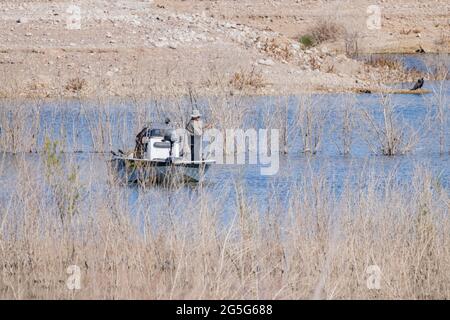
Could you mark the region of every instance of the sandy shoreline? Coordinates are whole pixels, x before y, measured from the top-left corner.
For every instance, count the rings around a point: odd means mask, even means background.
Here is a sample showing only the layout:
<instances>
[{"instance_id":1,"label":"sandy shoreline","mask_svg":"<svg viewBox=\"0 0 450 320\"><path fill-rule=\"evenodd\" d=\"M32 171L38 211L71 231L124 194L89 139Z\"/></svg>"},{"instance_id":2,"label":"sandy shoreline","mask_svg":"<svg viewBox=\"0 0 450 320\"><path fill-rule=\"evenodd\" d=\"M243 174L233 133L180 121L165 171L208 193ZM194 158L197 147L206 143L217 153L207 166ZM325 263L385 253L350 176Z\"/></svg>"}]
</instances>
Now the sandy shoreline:
<instances>
[{"instance_id":1,"label":"sandy shoreline","mask_svg":"<svg viewBox=\"0 0 450 320\"><path fill-rule=\"evenodd\" d=\"M353 35L352 43L356 41L359 53L393 52L413 52L419 48L429 52L449 52L450 16L447 1L381 1L382 25L381 30L369 30L366 26L368 1L201 1L127 1L115 2L82 0L78 2L80 27L72 28L73 11L67 13L68 1L24 1L4 3L0 9L0 97L124 97L184 94L190 86L199 94L206 95L222 92L241 93L252 95L267 94L291 94L307 92L352 92L362 90L382 91L386 82L415 81L415 75L368 65L347 57L345 52L349 34ZM298 41L299 35L305 34L312 25L324 18L336 21L346 34L312 48L303 48Z\"/></svg>"}]
</instances>

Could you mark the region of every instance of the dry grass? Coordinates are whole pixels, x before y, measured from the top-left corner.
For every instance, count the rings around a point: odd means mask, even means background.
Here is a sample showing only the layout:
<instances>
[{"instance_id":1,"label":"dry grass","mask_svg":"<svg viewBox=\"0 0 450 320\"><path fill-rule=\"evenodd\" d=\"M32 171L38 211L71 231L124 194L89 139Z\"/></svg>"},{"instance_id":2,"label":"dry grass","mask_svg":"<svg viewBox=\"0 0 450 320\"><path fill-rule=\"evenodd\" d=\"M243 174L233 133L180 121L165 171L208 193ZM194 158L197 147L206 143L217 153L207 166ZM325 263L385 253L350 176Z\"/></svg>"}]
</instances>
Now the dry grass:
<instances>
[{"instance_id":1,"label":"dry grass","mask_svg":"<svg viewBox=\"0 0 450 320\"><path fill-rule=\"evenodd\" d=\"M418 79L423 77L428 80L434 78L430 73L424 72L416 68L407 68L401 60L395 57L371 55L368 59L364 61L365 67L367 71L374 73L378 73L380 76L379 81L384 83L407 82L414 82ZM389 93L388 89L385 93Z\"/></svg>"},{"instance_id":2,"label":"dry grass","mask_svg":"<svg viewBox=\"0 0 450 320\"><path fill-rule=\"evenodd\" d=\"M0 139L0 150L13 153L20 152L33 152L37 150L38 140L37 142L39 130L42 130L40 122L40 109L41 103L37 102L31 105L25 102L19 102L7 100L0 101L0 126L1 130ZM23 139L23 137L27 137L27 139Z\"/></svg>"},{"instance_id":3,"label":"dry grass","mask_svg":"<svg viewBox=\"0 0 450 320\"><path fill-rule=\"evenodd\" d=\"M328 110L319 109L318 101L313 99L311 95L306 95L308 96L301 97L295 115L295 126L298 127L302 144L302 152L308 154L316 154L320 150L323 139L324 127L329 114Z\"/></svg>"},{"instance_id":4,"label":"dry grass","mask_svg":"<svg viewBox=\"0 0 450 320\"><path fill-rule=\"evenodd\" d=\"M340 119L332 119L333 115L325 105L324 99L311 95L297 96L299 103L292 107L288 99L278 98L276 105L265 105L250 103L252 99L245 96L245 90L239 93L227 92L220 95L200 98L195 90L187 90L185 96L174 95L169 101L156 99L149 102L137 99L129 100L115 100L113 103L99 99L93 101L79 100L74 104L70 101L52 101L52 107L45 107L45 100L36 100L25 102L14 100L4 100L0 102L0 151L12 153L44 151L44 137L52 137L60 140L63 152L85 152L108 153L114 148L129 149L134 142L134 136L147 121L161 122L168 116L174 124L182 128L193 108L199 108L210 127L218 129L224 134L227 129L267 128L280 130L282 153L298 152L289 148L298 148L295 142L300 140L302 153L316 154L320 151L323 138L331 135L340 153L346 155L351 153L353 139L356 133L373 153L391 156L413 152L418 142L431 134L435 136L442 154L447 153L445 133L447 129L448 106L444 90L446 83L442 82L437 85L432 96L423 103L428 106L426 115L421 126L413 128L401 115L397 110L403 106L394 106L388 95L380 95L381 110L366 108L355 108L355 101L346 100L338 111ZM61 111L70 108L70 113Z\"/></svg>"},{"instance_id":5,"label":"dry grass","mask_svg":"<svg viewBox=\"0 0 450 320\"><path fill-rule=\"evenodd\" d=\"M280 135L281 151L286 155L289 151L289 147L290 137L292 137L295 131L295 124L290 123L288 115L289 113L289 98L285 97L278 97L274 107L268 106L263 106L263 127L267 129L276 129L280 131Z\"/></svg>"},{"instance_id":6,"label":"dry grass","mask_svg":"<svg viewBox=\"0 0 450 320\"><path fill-rule=\"evenodd\" d=\"M345 33L345 52L348 57L353 58L353 57L357 57L359 53L359 47L360 35L358 31L348 31L348 29Z\"/></svg>"},{"instance_id":7,"label":"dry grass","mask_svg":"<svg viewBox=\"0 0 450 320\"><path fill-rule=\"evenodd\" d=\"M270 56L276 59L283 61L289 61L293 58L294 54L291 48L291 44L288 42L283 42L277 39L268 39L262 46L261 50L266 53Z\"/></svg>"},{"instance_id":8,"label":"dry grass","mask_svg":"<svg viewBox=\"0 0 450 320\"><path fill-rule=\"evenodd\" d=\"M245 190L239 184L223 187L222 195L234 194L237 201L226 223L221 217L225 203L200 185L196 191L198 197L192 198L172 189L172 196L181 202L153 203L142 195L152 190L144 190L132 209L126 200L127 190L110 183L102 193L94 192L95 184L67 180L59 170L52 171L52 179L58 179L63 194L56 193L34 174L36 169L19 158L17 186L0 205L0 298L27 299L45 298L158 299L292 299L307 298L340 299L344 298L385 299L448 299L450 295L450 262L449 195L427 171L417 170L413 183L408 186L361 176L361 188L348 184L341 196L335 197L332 186L322 175L305 175L293 187L287 206L275 189L267 203L268 210L260 211L257 205L245 197ZM61 220L60 197L68 196L84 188L84 202L73 202L76 210ZM67 269L71 264L81 267L81 289L73 292L66 287ZM382 270L381 289L368 290L366 269L375 264Z\"/></svg>"},{"instance_id":9,"label":"dry grass","mask_svg":"<svg viewBox=\"0 0 450 320\"><path fill-rule=\"evenodd\" d=\"M77 93L83 90L83 89L86 85L86 80L84 79L77 78L73 78L69 80L65 87L66 90L75 93Z\"/></svg>"},{"instance_id":10,"label":"dry grass","mask_svg":"<svg viewBox=\"0 0 450 320\"><path fill-rule=\"evenodd\" d=\"M435 44L440 47L444 48L450 44L450 35L449 37L448 33L442 32L441 33L439 38L435 40Z\"/></svg>"},{"instance_id":11,"label":"dry grass","mask_svg":"<svg viewBox=\"0 0 450 320\"><path fill-rule=\"evenodd\" d=\"M339 118L342 121L335 122L331 131L334 132L334 136L339 137L339 139L333 139L333 141L337 147L340 153L345 156L350 155L354 138L353 134L358 125L356 105L357 103L355 96L343 95L342 100L343 106L339 111L341 115Z\"/></svg>"},{"instance_id":12,"label":"dry grass","mask_svg":"<svg viewBox=\"0 0 450 320\"><path fill-rule=\"evenodd\" d=\"M409 125L400 119L400 115L396 110L397 107L393 104L389 96L381 95L380 100L383 111L382 120L378 121L368 110L364 109L360 111L362 118L361 123L364 123L364 138L374 153L380 153L387 156L402 155L412 151L417 144L422 131L428 128L429 124L428 119L424 119L422 127L413 128Z\"/></svg>"},{"instance_id":13,"label":"dry grass","mask_svg":"<svg viewBox=\"0 0 450 320\"><path fill-rule=\"evenodd\" d=\"M434 104L435 108L436 106L437 111L434 117L433 122L434 134L439 137L439 150L440 154L446 154L446 146L448 127L450 125L447 118L450 111L450 106L448 102L448 98L445 92L446 89L444 80L436 84L438 85L433 87L431 99L427 99L425 102L428 108L432 108Z\"/></svg>"},{"instance_id":14,"label":"dry grass","mask_svg":"<svg viewBox=\"0 0 450 320\"><path fill-rule=\"evenodd\" d=\"M315 45L330 41L334 41L339 39L345 35L345 28L340 24L330 19L322 19L315 23L309 30L307 34L311 36L313 41Z\"/></svg>"},{"instance_id":15,"label":"dry grass","mask_svg":"<svg viewBox=\"0 0 450 320\"><path fill-rule=\"evenodd\" d=\"M253 68L250 70L242 70L235 72L229 82L230 86L235 90L244 91L250 89L259 89L265 87L265 82L262 74Z\"/></svg>"},{"instance_id":16,"label":"dry grass","mask_svg":"<svg viewBox=\"0 0 450 320\"><path fill-rule=\"evenodd\" d=\"M249 198L239 181L216 186L219 190L201 184L190 192L178 187L158 194L161 188L135 189L117 185L111 172L103 171L94 164L81 173L72 154L66 154L67 143L46 140L42 149L38 143L39 133L52 137L56 128L39 126L40 103L15 105L5 101L0 111L0 150L9 152L40 151L42 162L30 163L22 153L15 157L14 168L5 159L7 153L0 153L0 177L7 177L13 168L17 175L11 184L0 178L0 298L23 299L27 298L180 299L287 299L310 298L335 299L349 298L376 299L450 299L450 200L448 192L428 171L418 168L411 184L400 183L393 172L384 179L362 173L356 181L350 176L338 196L331 181L323 175L305 171L291 186L287 199L274 184L264 206ZM157 101L154 111L137 101L131 107L135 111L134 121L127 121L127 114L115 111L108 104L96 103L95 109L82 105L80 115L71 121L85 120L95 151L109 151L114 140L121 147L129 145L144 120L163 117L170 111L173 120L185 118L192 107L175 100L167 106ZM288 123L287 100L278 100L276 112L263 115L265 126L282 128L286 147L289 135L301 134L303 152L315 153L320 150L324 126L330 114L320 109L308 96L299 101L292 123ZM395 116L392 104L385 100L383 121L376 123L369 132L376 152L396 154L411 150L414 145L416 134L405 129L403 122ZM216 97L201 108L215 128L223 129L244 126L246 117L252 112L240 96ZM352 101L347 101L343 113L343 127L332 128L340 133L342 153L347 154L351 148L353 131L357 115ZM71 264L81 267L81 290L71 291L66 288L67 269ZM380 266L382 274L380 290L368 290L366 269L372 265ZM77 150L77 130L69 137L67 128L63 127L57 132ZM51 124L62 120L51 113L46 120ZM138 192L136 200L129 203L130 192ZM197 94L191 90L192 104L198 103ZM235 196L234 207L224 201ZM99 176L106 181L98 187ZM363 122L363 128L371 128L367 122ZM158 201L150 196L156 192ZM366 121L376 121L368 115Z\"/></svg>"},{"instance_id":17,"label":"dry grass","mask_svg":"<svg viewBox=\"0 0 450 320\"><path fill-rule=\"evenodd\" d=\"M402 62L398 59L394 59L389 57L379 56L372 56L366 61L365 62L366 64L375 68L379 68L395 70L404 70L404 66Z\"/></svg>"},{"instance_id":18,"label":"dry grass","mask_svg":"<svg viewBox=\"0 0 450 320\"><path fill-rule=\"evenodd\" d=\"M425 60L428 76L431 80L441 81L446 80L450 80L449 63L447 58L446 60L446 55L441 55L441 54L429 59Z\"/></svg>"}]
</instances>

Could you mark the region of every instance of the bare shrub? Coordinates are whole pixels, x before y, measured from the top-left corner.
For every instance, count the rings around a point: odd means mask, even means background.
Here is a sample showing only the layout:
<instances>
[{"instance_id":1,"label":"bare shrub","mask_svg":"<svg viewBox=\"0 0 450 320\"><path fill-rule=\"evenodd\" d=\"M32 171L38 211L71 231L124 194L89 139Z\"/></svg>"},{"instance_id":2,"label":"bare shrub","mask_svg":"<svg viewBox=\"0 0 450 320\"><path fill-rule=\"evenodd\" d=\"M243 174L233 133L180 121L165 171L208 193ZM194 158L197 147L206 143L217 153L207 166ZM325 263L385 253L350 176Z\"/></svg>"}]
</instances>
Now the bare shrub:
<instances>
[{"instance_id":1,"label":"bare shrub","mask_svg":"<svg viewBox=\"0 0 450 320\"><path fill-rule=\"evenodd\" d=\"M261 50L268 54L276 59L282 60L285 61L289 61L293 57L293 53L291 49L291 46L289 42L284 42L280 40L276 39L268 39L263 44Z\"/></svg>"},{"instance_id":2,"label":"bare shrub","mask_svg":"<svg viewBox=\"0 0 450 320\"><path fill-rule=\"evenodd\" d=\"M450 42L450 36L447 34L449 33L441 32L440 37L435 40L435 44L438 46L443 47L447 46Z\"/></svg>"},{"instance_id":3,"label":"bare shrub","mask_svg":"<svg viewBox=\"0 0 450 320\"><path fill-rule=\"evenodd\" d=\"M447 56L439 54L439 55L427 57L424 60L426 67L429 79L439 81L450 80L450 75L449 71L450 65L448 61Z\"/></svg>"},{"instance_id":4,"label":"bare shrub","mask_svg":"<svg viewBox=\"0 0 450 320\"><path fill-rule=\"evenodd\" d=\"M97 101L97 108L93 108L90 106L84 106L82 102L80 107L83 111L83 116L86 122L89 133L91 137L92 147L93 151L98 152L109 152L112 148L112 136L114 131L112 124L112 112L111 108L100 101Z\"/></svg>"},{"instance_id":5,"label":"bare shrub","mask_svg":"<svg viewBox=\"0 0 450 320\"><path fill-rule=\"evenodd\" d=\"M394 70L405 70L405 67L403 63L398 59L393 58L385 56L375 56L371 55L368 60L365 61L365 64L371 66L375 68L382 68Z\"/></svg>"},{"instance_id":6,"label":"bare shrub","mask_svg":"<svg viewBox=\"0 0 450 320\"><path fill-rule=\"evenodd\" d=\"M217 96L208 100L208 106L205 111L208 119L208 123L212 128L220 130L223 136L224 141L224 154L227 154L226 144L226 130L231 129L245 128L246 126L245 120L251 110L242 95L223 95L221 96ZM235 148L235 152L237 152L237 148Z\"/></svg>"},{"instance_id":7,"label":"bare shrub","mask_svg":"<svg viewBox=\"0 0 450 320\"><path fill-rule=\"evenodd\" d=\"M208 106L206 110L209 123L215 128L222 130L234 128L240 128L244 127L244 122L246 115L250 112L250 108L244 100L242 96L236 95L231 96L225 95L223 96L217 96L213 98L209 98L208 102Z\"/></svg>"},{"instance_id":8,"label":"bare shrub","mask_svg":"<svg viewBox=\"0 0 450 320\"><path fill-rule=\"evenodd\" d=\"M40 126L40 101L34 101L29 103L6 100L0 103L0 151L13 152L11 153L26 152L33 152L37 150L38 134L41 129Z\"/></svg>"},{"instance_id":9,"label":"bare shrub","mask_svg":"<svg viewBox=\"0 0 450 320\"><path fill-rule=\"evenodd\" d=\"M430 109L436 108L436 113L432 121L435 124L433 132L437 132L438 139L439 149L440 154L443 154L447 151L445 150L447 141L446 136L448 125L447 115L449 110L448 98L445 91L446 89L446 81L438 81L432 88L432 94L431 99L426 99L425 103L428 107Z\"/></svg>"},{"instance_id":10,"label":"bare shrub","mask_svg":"<svg viewBox=\"0 0 450 320\"><path fill-rule=\"evenodd\" d=\"M356 128L357 124L356 114L357 115L356 107L356 103L354 95L346 95L341 97L342 105L337 108L340 108L336 111L341 121L335 122L331 132L341 139L332 139L341 154L346 155L350 154L353 141L353 133Z\"/></svg>"},{"instance_id":11,"label":"bare shrub","mask_svg":"<svg viewBox=\"0 0 450 320\"><path fill-rule=\"evenodd\" d=\"M408 153L414 148L418 141L419 133L425 128L413 128L401 120L396 112L396 108L391 101L389 96L385 95L380 95L380 102L383 109L381 121L377 120L375 116L365 109L361 109L362 121L364 124L362 135L374 153L381 152L382 155L391 156ZM424 121L424 125L429 122Z\"/></svg>"},{"instance_id":12,"label":"bare shrub","mask_svg":"<svg viewBox=\"0 0 450 320\"><path fill-rule=\"evenodd\" d=\"M77 93L83 90L86 86L86 80L78 77L77 78L73 78L69 80L67 84L65 85L65 89L74 93Z\"/></svg>"},{"instance_id":13,"label":"bare shrub","mask_svg":"<svg viewBox=\"0 0 450 320\"><path fill-rule=\"evenodd\" d=\"M282 152L287 155L289 148L288 139L293 130L292 126L289 122L288 118L289 104L289 98L278 98L274 106L265 106L263 110L263 118L264 128L269 129L275 129L280 131L281 136L282 148Z\"/></svg>"},{"instance_id":14,"label":"bare shrub","mask_svg":"<svg viewBox=\"0 0 450 320\"><path fill-rule=\"evenodd\" d=\"M345 36L345 52L348 57L352 58L358 56L359 52L359 42L360 36L358 31L346 31Z\"/></svg>"},{"instance_id":15,"label":"bare shrub","mask_svg":"<svg viewBox=\"0 0 450 320\"><path fill-rule=\"evenodd\" d=\"M329 41L334 41L339 39L343 36L345 32L345 28L341 25L334 21L329 19L323 19L314 24L309 30L306 34L310 34L313 40L316 45Z\"/></svg>"},{"instance_id":16,"label":"bare shrub","mask_svg":"<svg viewBox=\"0 0 450 320\"><path fill-rule=\"evenodd\" d=\"M229 82L232 88L241 91L248 89L259 89L265 87L265 82L263 77L261 73L252 68L250 71L247 71L242 69L239 71L234 73L232 77Z\"/></svg>"},{"instance_id":17,"label":"bare shrub","mask_svg":"<svg viewBox=\"0 0 450 320\"><path fill-rule=\"evenodd\" d=\"M380 81L391 83L394 78L398 81L408 82L415 81L419 78L423 77L427 77L426 73L417 68L413 67L409 67L407 68L401 59L395 57L389 56L379 55L370 55L369 58L364 61L367 71L374 72L374 70L371 71L370 68L378 69L377 73L378 73L380 77Z\"/></svg>"},{"instance_id":18,"label":"bare shrub","mask_svg":"<svg viewBox=\"0 0 450 320\"><path fill-rule=\"evenodd\" d=\"M81 199L82 186L79 182L78 169L76 165L70 164L68 169L63 164L63 154L61 151L59 141L53 141L46 137L44 145L43 155L45 166L45 178L51 190L51 198L55 201L58 215L63 222L66 219L71 219L74 215L79 213L79 208L78 203Z\"/></svg>"},{"instance_id":19,"label":"bare shrub","mask_svg":"<svg viewBox=\"0 0 450 320\"><path fill-rule=\"evenodd\" d=\"M321 64L316 57L312 56L311 56L309 60L310 65L313 70L319 70L321 68ZM334 66L330 66L327 71L330 72L332 72L334 70Z\"/></svg>"},{"instance_id":20,"label":"bare shrub","mask_svg":"<svg viewBox=\"0 0 450 320\"><path fill-rule=\"evenodd\" d=\"M295 124L299 131L302 143L302 152L305 153L316 154L320 149L323 137L323 132L327 117L328 117L328 111L318 108L317 102L309 95L299 97L299 102L295 116Z\"/></svg>"}]
</instances>

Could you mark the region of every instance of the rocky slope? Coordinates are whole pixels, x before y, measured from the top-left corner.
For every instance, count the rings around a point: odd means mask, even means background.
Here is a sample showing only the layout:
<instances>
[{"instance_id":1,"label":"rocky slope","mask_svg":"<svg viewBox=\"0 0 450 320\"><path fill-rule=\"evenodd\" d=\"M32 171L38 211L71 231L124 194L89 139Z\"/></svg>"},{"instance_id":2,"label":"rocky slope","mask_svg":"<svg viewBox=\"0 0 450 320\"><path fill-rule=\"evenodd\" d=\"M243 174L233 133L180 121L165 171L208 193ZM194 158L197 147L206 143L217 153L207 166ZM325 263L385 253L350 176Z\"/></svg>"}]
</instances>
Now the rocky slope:
<instances>
[{"instance_id":1,"label":"rocky slope","mask_svg":"<svg viewBox=\"0 0 450 320\"><path fill-rule=\"evenodd\" d=\"M5 2L0 8L0 96L7 97L28 96L46 97L69 96L130 96L134 97L185 93L189 86L203 94L213 94L219 91L242 91L248 94L278 94L317 91L344 91L378 87L382 85L386 71L348 58L339 50L341 38L313 48L305 48L300 45L292 28L301 33L312 18L307 19L296 13L301 8L307 8L312 17L323 18L326 11L317 11L321 4L332 11L337 1L99 1L82 0L74 8L66 1L27 1ZM284 22L297 21L289 28L279 25ZM398 77L404 80L409 76L399 73ZM350 4L349 11L356 9ZM263 14L270 9L271 15Z\"/></svg>"}]
</instances>

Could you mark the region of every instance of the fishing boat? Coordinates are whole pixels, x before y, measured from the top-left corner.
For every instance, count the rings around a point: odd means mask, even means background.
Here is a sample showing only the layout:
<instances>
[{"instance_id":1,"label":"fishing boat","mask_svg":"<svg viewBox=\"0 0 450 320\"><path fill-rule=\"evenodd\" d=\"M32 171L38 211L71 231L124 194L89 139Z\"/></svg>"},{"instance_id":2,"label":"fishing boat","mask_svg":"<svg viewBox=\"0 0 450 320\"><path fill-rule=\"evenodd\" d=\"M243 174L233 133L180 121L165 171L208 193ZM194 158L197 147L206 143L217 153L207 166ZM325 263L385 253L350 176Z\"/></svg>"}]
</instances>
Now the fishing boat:
<instances>
[{"instance_id":1,"label":"fishing boat","mask_svg":"<svg viewBox=\"0 0 450 320\"><path fill-rule=\"evenodd\" d=\"M145 129L144 134L142 156L137 156L136 150L132 152L126 153L119 150L118 153L112 152L111 166L121 180L130 183L140 183L144 184L153 183L162 183L167 184L199 182L208 170L211 164L215 164L215 160L208 160L203 158L201 147L196 149L192 145L188 154L183 151L183 136L177 134L177 130L163 126Z\"/></svg>"}]
</instances>

